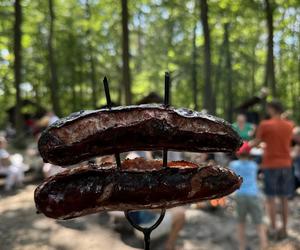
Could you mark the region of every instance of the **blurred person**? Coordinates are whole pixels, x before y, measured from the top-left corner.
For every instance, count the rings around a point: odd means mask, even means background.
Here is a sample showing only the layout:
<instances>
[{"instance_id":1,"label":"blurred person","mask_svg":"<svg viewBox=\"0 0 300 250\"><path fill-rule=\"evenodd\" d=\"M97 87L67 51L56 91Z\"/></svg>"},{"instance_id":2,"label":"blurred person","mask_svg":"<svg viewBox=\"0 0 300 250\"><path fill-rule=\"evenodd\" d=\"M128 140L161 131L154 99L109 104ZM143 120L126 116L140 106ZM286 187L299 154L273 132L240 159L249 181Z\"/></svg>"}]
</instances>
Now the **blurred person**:
<instances>
[{"instance_id":1,"label":"blurred person","mask_svg":"<svg viewBox=\"0 0 300 250\"><path fill-rule=\"evenodd\" d=\"M266 249L267 245L267 240L265 227L263 224L263 214L262 201L260 197L257 182L257 178L258 166L255 161L251 160L250 155L250 151L251 149L248 142L244 142L244 143L237 153L238 160L230 161L229 167L236 172L235 173L239 175L243 178L243 182L239 190L235 192L236 196L236 206L238 222L237 228L239 245L240 250L246 250L246 218L249 214L252 220L252 221L256 226L257 233L259 237L260 241L260 249Z\"/></svg>"},{"instance_id":2,"label":"blurred person","mask_svg":"<svg viewBox=\"0 0 300 250\"><path fill-rule=\"evenodd\" d=\"M234 129L240 136L244 141L249 141L253 137L254 133L255 126L252 124L247 122L247 118L245 114L241 113L240 113L237 115L236 122L232 124L232 126Z\"/></svg>"},{"instance_id":3,"label":"blurred person","mask_svg":"<svg viewBox=\"0 0 300 250\"><path fill-rule=\"evenodd\" d=\"M6 149L7 145L7 141L6 141L5 137L0 137L0 174L4 174L6 176L5 185L5 189L6 191L10 191L14 186L18 185L22 185L23 179L24 179L23 160L22 156L18 154L11 156Z\"/></svg>"},{"instance_id":4,"label":"blurred person","mask_svg":"<svg viewBox=\"0 0 300 250\"><path fill-rule=\"evenodd\" d=\"M292 139L293 129L293 123L285 119L282 119L281 115L284 111L281 103L277 101L273 101L266 104L266 110L271 119L267 120L264 120L260 123L256 133L256 137L250 144L253 146L259 145L263 141L265 144L264 152L261 166L264 174L264 189L267 199L267 208L271 225L269 232L270 236L273 237L283 238L287 237L288 205L288 197L293 194L294 184L294 178L292 170L292 159L290 153L290 147ZM279 231L277 228L276 215L276 197L280 198L280 210L282 222L282 227Z\"/></svg>"}]
</instances>

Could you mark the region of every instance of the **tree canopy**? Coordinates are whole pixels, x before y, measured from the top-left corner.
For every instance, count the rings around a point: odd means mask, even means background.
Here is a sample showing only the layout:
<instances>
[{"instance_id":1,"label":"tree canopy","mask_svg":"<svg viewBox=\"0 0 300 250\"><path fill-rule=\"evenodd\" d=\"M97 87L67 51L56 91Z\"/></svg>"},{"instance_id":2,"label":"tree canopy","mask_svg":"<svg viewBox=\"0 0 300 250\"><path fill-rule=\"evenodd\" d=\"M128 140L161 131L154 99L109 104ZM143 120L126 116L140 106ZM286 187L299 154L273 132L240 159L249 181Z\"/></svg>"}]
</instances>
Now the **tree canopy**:
<instances>
[{"instance_id":1,"label":"tree canopy","mask_svg":"<svg viewBox=\"0 0 300 250\"><path fill-rule=\"evenodd\" d=\"M295 118L299 119L300 109L300 4L298 0L191 0L187 1L173 0L122 0L118 1L98 0L14 0L1 0L0 5L0 86L0 126L6 122L5 110L14 105L21 105L20 99L29 99L48 109L54 109L60 116L82 109L91 109L105 104L105 97L101 80L106 74L110 84L112 101L122 104L135 103L149 93L155 91L163 95L164 71L170 71L172 80L172 105L201 109L206 108L218 115L231 119L233 107L249 96L258 92L261 87L268 86L276 97L282 100L286 107L294 111ZM16 2L21 5L21 20L17 19ZM18 34L22 46L18 52L18 38ZM20 22L20 31L16 26L16 21ZM206 68L208 59L210 66Z\"/></svg>"}]
</instances>

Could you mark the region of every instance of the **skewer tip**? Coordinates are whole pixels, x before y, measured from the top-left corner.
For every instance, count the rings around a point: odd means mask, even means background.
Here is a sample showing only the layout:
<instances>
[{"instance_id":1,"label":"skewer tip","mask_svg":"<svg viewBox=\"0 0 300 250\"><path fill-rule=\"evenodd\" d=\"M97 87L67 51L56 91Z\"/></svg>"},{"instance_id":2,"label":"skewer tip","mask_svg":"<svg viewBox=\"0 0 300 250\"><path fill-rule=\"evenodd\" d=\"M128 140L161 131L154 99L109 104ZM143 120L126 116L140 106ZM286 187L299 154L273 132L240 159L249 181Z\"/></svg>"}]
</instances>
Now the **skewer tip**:
<instances>
[{"instance_id":1,"label":"skewer tip","mask_svg":"<svg viewBox=\"0 0 300 250\"><path fill-rule=\"evenodd\" d=\"M164 104L165 106L169 106L170 92L170 84L171 86L170 80L171 82L170 78L170 74L169 72L165 72L165 91Z\"/></svg>"}]
</instances>

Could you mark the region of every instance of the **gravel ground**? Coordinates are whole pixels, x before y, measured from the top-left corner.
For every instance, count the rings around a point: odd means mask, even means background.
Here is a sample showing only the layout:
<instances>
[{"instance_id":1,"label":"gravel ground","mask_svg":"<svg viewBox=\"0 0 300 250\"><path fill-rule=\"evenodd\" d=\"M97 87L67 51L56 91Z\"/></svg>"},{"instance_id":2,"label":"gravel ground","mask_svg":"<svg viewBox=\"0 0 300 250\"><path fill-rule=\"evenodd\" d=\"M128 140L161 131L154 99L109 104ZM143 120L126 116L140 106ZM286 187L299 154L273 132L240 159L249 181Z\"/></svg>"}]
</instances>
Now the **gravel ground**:
<instances>
[{"instance_id":1,"label":"gravel ground","mask_svg":"<svg viewBox=\"0 0 300 250\"><path fill-rule=\"evenodd\" d=\"M127 231L122 234L114 231L107 214L103 214L87 216L64 222L60 222L49 219L40 214L36 214L33 201L33 192L36 185L30 184L15 192L10 194L5 194L0 190L0 250L103 250L101 249L117 250L142 249L142 243L135 238L132 233ZM231 210L230 208L223 212L212 213L197 209L192 209L188 208L186 213L187 217L187 222L178 239L178 248L182 250L232 250L236 249L235 231L235 225ZM291 217L289 231L289 238L280 242L271 242L271 249L290 250L296 250L300 249L300 198L299 196L291 203ZM248 236L250 249L258 249L257 245L258 241L253 226L249 225ZM159 240L153 243L153 250L163 250L163 240Z\"/></svg>"}]
</instances>

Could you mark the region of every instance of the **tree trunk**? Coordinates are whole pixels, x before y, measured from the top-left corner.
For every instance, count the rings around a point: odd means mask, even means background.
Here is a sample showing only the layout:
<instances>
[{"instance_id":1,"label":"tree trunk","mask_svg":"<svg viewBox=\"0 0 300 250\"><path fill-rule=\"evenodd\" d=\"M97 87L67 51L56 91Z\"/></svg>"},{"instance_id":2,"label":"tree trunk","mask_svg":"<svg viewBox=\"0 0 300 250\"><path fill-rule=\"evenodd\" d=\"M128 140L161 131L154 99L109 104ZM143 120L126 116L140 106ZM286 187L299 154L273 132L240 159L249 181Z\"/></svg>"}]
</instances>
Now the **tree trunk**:
<instances>
[{"instance_id":1,"label":"tree trunk","mask_svg":"<svg viewBox=\"0 0 300 250\"><path fill-rule=\"evenodd\" d=\"M211 82L211 51L210 36L210 32L208 22L208 7L207 0L200 0L200 5L201 15L200 15L203 28L204 40L204 91L203 104L203 108L207 110L208 112L213 114L214 113L213 106L213 92Z\"/></svg>"},{"instance_id":2,"label":"tree trunk","mask_svg":"<svg viewBox=\"0 0 300 250\"><path fill-rule=\"evenodd\" d=\"M82 44L79 44L79 46L77 50L78 69L76 72L77 73L77 77L76 77L78 80L79 94L78 92L77 98L80 109L84 109L85 107L84 97L83 88L84 80L83 71L83 67L84 63L83 58Z\"/></svg>"},{"instance_id":3,"label":"tree trunk","mask_svg":"<svg viewBox=\"0 0 300 250\"><path fill-rule=\"evenodd\" d=\"M77 57L69 56L69 60L68 64L69 68L68 70L69 72L69 76L70 82L69 84L71 89L72 95L72 102L71 100L72 106L72 112L78 111L77 110L77 103L78 103L76 91L76 80L77 82L76 75L76 67L75 58ZM71 33L69 33L68 41L70 45L70 48L72 55L75 55L76 53L77 46L73 46L76 44L74 35ZM72 29L73 27L72 22L69 27Z\"/></svg>"},{"instance_id":4,"label":"tree trunk","mask_svg":"<svg viewBox=\"0 0 300 250\"><path fill-rule=\"evenodd\" d=\"M226 73L227 89L226 98L228 102L227 103L227 112L226 117L229 122L232 122L233 120L233 105L234 107L233 100L234 100L232 86L232 68L231 57L229 39L229 23L225 23L224 26L224 41L226 57Z\"/></svg>"},{"instance_id":5,"label":"tree trunk","mask_svg":"<svg viewBox=\"0 0 300 250\"><path fill-rule=\"evenodd\" d=\"M197 21L194 26L193 32L192 49L192 85L193 95L194 109L197 110L198 110L198 91L197 72L197 54L196 39L196 35Z\"/></svg>"},{"instance_id":6,"label":"tree trunk","mask_svg":"<svg viewBox=\"0 0 300 250\"><path fill-rule=\"evenodd\" d=\"M49 31L48 42L47 47L48 45L48 61L50 69L50 91L52 106L53 110L56 115L61 116L60 102L59 97L59 91L58 87L59 87L57 74L56 65L54 57L53 42L54 26L55 16L53 2L55 0L48 0L49 11L50 21Z\"/></svg>"},{"instance_id":7,"label":"tree trunk","mask_svg":"<svg viewBox=\"0 0 300 250\"><path fill-rule=\"evenodd\" d=\"M222 43L219 50L218 57L218 63L216 68L214 84L215 88L215 93L216 101L215 99L216 107L222 107L223 114L222 112L222 116L223 115L225 116L226 111L226 107L225 102L226 104L226 98L224 94L223 93L219 93L220 91L220 86L220 81L223 75L223 62L225 57L224 54L225 41L224 40L226 38L223 38L223 42ZM221 114L220 112L216 112L216 114L221 115ZM217 98L217 97L221 97L222 98ZM221 105L218 104L222 103L221 104Z\"/></svg>"},{"instance_id":8,"label":"tree trunk","mask_svg":"<svg viewBox=\"0 0 300 250\"><path fill-rule=\"evenodd\" d=\"M14 78L16 93L16 101L15 116L14 118L16 131L18 137L22 132L22 126L23 122L21 112L22 101L21 100L21 93L20 86L22 79L22 50L21 44L22 34L21 26L22 24L22 11L21 0L15 0L14 7L15 14L14 31L14 48L13 46L14 52Z\"/></svg>"},{"instance_id":9,"label":"tree trunk","mask_svg":"<svg viewBox=\"0 0 300 250\"><path fill-rule=\"evenodd\" d=\"M136 70L138 74L139 73L142 71L143 59L143 45L142 40L143 34L142 19L141 17L142 13L143 12L139 11L137 17L138 15L138 23L139 23L137 31L137 49L138 57L137 55L138 61L136 66Z\"/></svg>"},{"instance_id":10,"label":"tree trunk","mask_svg":"<svg viewBox=\"0 0 300 250\"><path fill-rule=\"evenodd\" d=\"M40 86L44 85L43 84L44 79L39 75L37 75L37 78L35 84L33 84L33 89L34 93L35 101L37 104L41 104L41 99Z\"/></svg>"},{"instance_id":11,"label":"tree trunk","mask_svg":"<svg viewBox=\"0 0 300 250\"><path fill-rule=\"evenodd\" d=\"M93 56L91 53L90 58L90 64L91 70L90 74L92 87L92 105L95 110L97 107L97 83L96 76L95 61ZM90 50L92 50L91 48L90 46Z\"/></svg>"},{"instance_id":12,"label":"tree trunk","mask_svg":"<svg viewBox=\"0 0 300 250\"><path fill-rule=\"evenodd\" d=\"M122 81L125 94L125 104L127 105L131 104L131 78L130 71L129 58L130 54L129 51L129 39L128 18L129 20L128 7L127 0L122 0L122 49L123 47L122 54L122 59L123 63L122 72Z\"/></svg>"},{"instance_id":13,"label":"tree trunk","mask_svg":"<svg viewBox=\"0 0 300 250\"><path fill-rule=\"evenodd\" d=\"M270 2L271 0L265 0L265 10L267 25L268 32L267 49L267 59L266 63L265 82L265 86L269 86L271 88L272 94L275 98L277 96L276 87L276 83L275 76L273 46L274 46L273 37L273 30L274 32L273 23L273 16L274 8Z\"/></svg>"},{"instance_id":14,"label":"tree trunk","mask_svg":"<svg viewBox=\"0 0 300 250\"><path fill-rule=\"evenodd\" d=\"M77 110L77 100L76 89L76 85L74 81L73 81L75 77L72 75L75 75L75 70L71 69L72 77L71 90L72 88L72 112L78 111Z\"/></svg>"},{"instance_id":15,"label":"tree trunk","mask_svg":"<svg viewBox=\"0 0 300 250\"><path fill-rule=\"evenodd\" d=\"M93 50L91 32L90 28L88 28L87 32L87 36L89 52L90 73L91 86L92 90L92 105L94 109L96 109L97 103L97 83L96 76L95 59L93 55ZM86 12L87 20L90 21L91 15L90 7L89 2L90 1L86 0Z\"/></svg>"}]
</instances>

